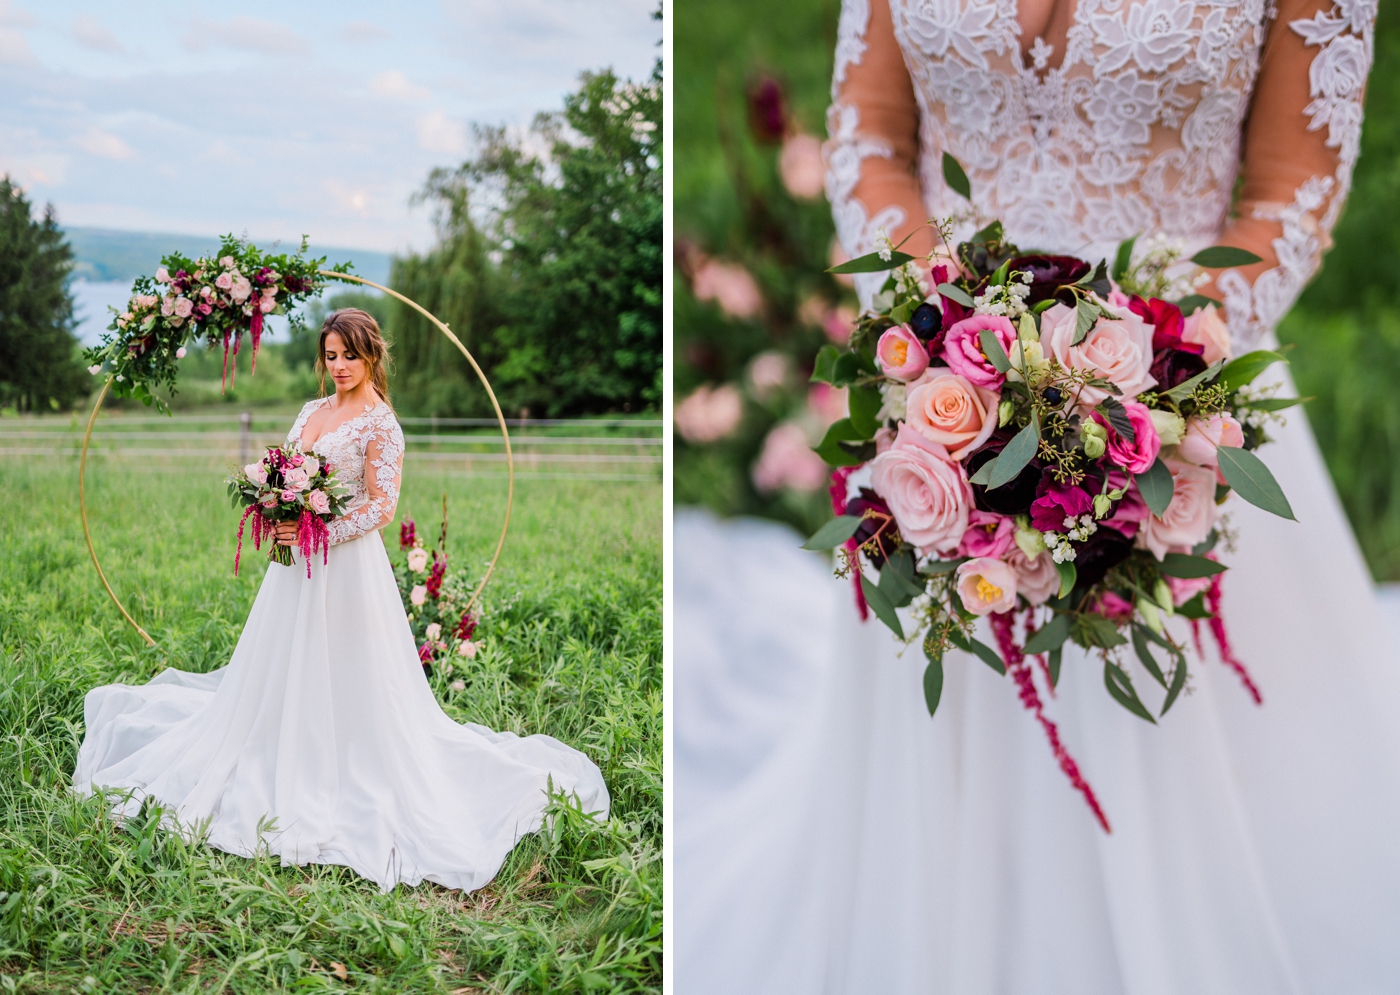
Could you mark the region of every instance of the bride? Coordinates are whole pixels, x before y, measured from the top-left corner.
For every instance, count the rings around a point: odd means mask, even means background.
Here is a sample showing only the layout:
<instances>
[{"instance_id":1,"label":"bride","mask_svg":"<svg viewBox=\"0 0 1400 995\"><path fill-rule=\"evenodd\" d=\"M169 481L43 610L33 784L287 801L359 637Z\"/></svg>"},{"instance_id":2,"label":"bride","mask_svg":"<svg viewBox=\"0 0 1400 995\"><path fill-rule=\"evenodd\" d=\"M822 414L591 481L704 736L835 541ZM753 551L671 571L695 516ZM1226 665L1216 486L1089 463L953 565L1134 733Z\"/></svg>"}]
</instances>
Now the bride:
<instances>
[{"instance_id":1,"label":"bride","mask_svg":"<svg viewBox=\"0 0 1400 995\"><path fill-rule=\"evenodd\" d=\"M519 837L540 827L550 790L576 795L584 810L607 812L609 797L599 769L583 754L546 735L519 736L452 721L440 708L426 682L379 530L392 522L400 489L404 440L386 393L386 347L375 320L363 310L343 309L328 316L320 332L318 371L332 375L336 394L306 403L286 440L330 462L351 491L348 512L331 523L328 562L287 566L271 563L228 666L204 675L167 668L144 686L106 685L89 691L85 704L86 733L72 780L77 791L116 790L120 814L135 814L148 797L217 849L250 857L263 847L287 864L343 864L385 889L426 880L469 891L488 884ZM295 526L278 525L277 541L295 548Z\"/></svg>"},{"instance_id":2,"label":"bride","mask_svg":"<svg viewBox=\"0 0 1400 995\"><path fill-rule=\"evenodd\" d=\"M1234 532L1223 614L1235 648L1263 693L1259 707L1213 653L1192 666L1192 689L1156 727L1131 716L1108 697L1088 657L1067 647L1057 698L1046 704L1113 824L1106 834L1059 771L1038 727L1005 680L971 657L950 658L937 718L923 707L918 650L902 655L884 626L859 623L848 587L791 532L773 525L678 514L675 547L675 966L678 992L1150 994L1381 993L1400 986L1400 660L1305 418L1295 409L1263 453L1298 515L1294 524L1231 500ZM1238 245L1263 257L1254 267L1212 273L1200 292L1224 301L1237 350L1274 343L1273 329L1320 263L1358 155L1363 85L1370 64L1375 3L1352 0L844 0L836 48L827 186L840 238L850 256L871 252L882 228L917 256L935 249L924 219L967 212L940 172L945 150L966 167L978 215L1005 221L1009 239L1027 248L1112 260L1117 241L1136 234L1180 240L1188 255L1210 244ZM885 276L856 278L864 304Z\"/></svg>"}]
</instances>

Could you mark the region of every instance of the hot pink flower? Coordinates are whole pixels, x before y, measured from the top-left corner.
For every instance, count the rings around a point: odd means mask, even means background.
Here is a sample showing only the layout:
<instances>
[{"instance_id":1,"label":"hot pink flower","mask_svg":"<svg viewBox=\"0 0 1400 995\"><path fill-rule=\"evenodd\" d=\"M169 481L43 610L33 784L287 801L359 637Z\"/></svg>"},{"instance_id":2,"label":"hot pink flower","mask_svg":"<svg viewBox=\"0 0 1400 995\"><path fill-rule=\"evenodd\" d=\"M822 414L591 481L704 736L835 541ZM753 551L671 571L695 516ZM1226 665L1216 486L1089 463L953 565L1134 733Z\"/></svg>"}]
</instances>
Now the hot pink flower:
<instances>
[{"instance_id":1,"label":"hot pink flower","mask_svg":"<svg viewBox=\"0 0 1400 995\"><path fill-rule=\"evenodd\" d=\"M878 343L877 356L880 368L885 375L906 382L918 378L929 365L928 353L918 339L907 326L896 326L883 333Z\"/></svg>"},{"instance_id":2,"label":"hot pink flower","mask_svg":"<svg viewBox=\"0 0 1400 995\"><path fill-rule=\"evenodd\" d=\"M956 573L958 593L968 611L980 616L1011 611L1015 607L1017 594L1017 575L1010 565L999 559L983 557L970 560L959 566Z\"/></svg>"},{"instance_id":3,"label":"hot pink flower","mask_svg":"<svg viewBox=\"0 0 1400 995\"><path fill-rule=\"evenodd\" d=\"M1112 591L1105 591L1100 597L1096 605L1097 612L1118 624L1123 624L1131 619L1134 608L1132 604Z\"/></svg>"},{"instance_id":4,"label":"hot pink flower","mask_svg":"<svg viewBox=\"0 0 1400 995\"><path fill-rule=\"evenodd\" d=\"M1214 577L1195 578L1189 579L1166 577L1166 583L1170 592L1175 606L1180 607L1200 592L1208 590L1212 584ZM1216 559L1212 554L1211 559Z\"/></svg>"},{"instance_id":5,"label":"hot pink flower","mask_svg":"<svg viewBox=\"0 0 1400 995\"><path fill-rule=\"evenodd\" d=\"M1008 354L1017 337L1014 326L1006 317L992 315L975 315L957 322L948 329L945 338L944 357L950 368L977 386L999 390L1006 377L998 372L982 351L980 341L981 330L992 330Z\"/></svg>"},{"instance_id":6,"label":"hot pink flower","mask_svg":"<svg viewBox=\"0 0 1400 995\"><path fill-rule=\"evenodd\" d=\"M1135 401L1130 400L1122 402L1135 432L1135 439L1131 442L1125 437L1118 434L1098 411L1093 412L1093 419L1108 429L1107 455L1117 465L1134 474L1144 473L1153 465L1161 448L1161 444L1149 408Z\"/></svg>"},{"instance_id":7,"label":"hot pink flower","mask_svg":"<svg viewBox=\"0 0 1400 995\"><path fill-rule=\"evenodd\" d=\"M958 556L1002 558L1013 544L1015 532L1015 522L1013 517L974 509L969 512L969 524L957 551Z\"/></svg>"},{"instance_id":8,"label":"hot pink flower","mask_svg":"<svg viewBox=\"0 0 1400 995\"><path fill-rule=\"evenodd\" d=\"M285 489L280 493L280 498L283 503L290 504L296 503L298 499L298 495L296 491L291 489Z\"/></svg>"},{"instance_id":9,"label":"hot pink flower","mask_svg":"<svg viewBox=\"0 0 1400 995\"><path fill-rule=\"evenodd\" d=\"M925 551L949 552L957 548L967 528L972 497L964 468L949 457L945 447L929 441L903 423L892 447L871 460L873 489L887 502L904 538Z\"/></svg>"},{"instance_id":10,"label":"hot pink flower","mask_svg":"<svg viewBox=\"0 0 1400 995\"><path fill-rule=\"evenodd\" d=\"M1067 517L1077 517L1090 512L1092 508L1092 497L1080 487L1043 483L1044 491L1032 504L1030 514L1033 527L1043 532L1064 532L1066 528L1064 521Z\"/></svg>"},{"instance_id":11,"label":"hot pink flower","mask_svg":"<svg viewBox=\"0 0 1400 995\"><path fill-rule=\"evenodd\" d=\"M270 509L277 506L279 495L275 492L269 492L260 499L260 504L264 507Z\"/></svg>"}]
</instances>

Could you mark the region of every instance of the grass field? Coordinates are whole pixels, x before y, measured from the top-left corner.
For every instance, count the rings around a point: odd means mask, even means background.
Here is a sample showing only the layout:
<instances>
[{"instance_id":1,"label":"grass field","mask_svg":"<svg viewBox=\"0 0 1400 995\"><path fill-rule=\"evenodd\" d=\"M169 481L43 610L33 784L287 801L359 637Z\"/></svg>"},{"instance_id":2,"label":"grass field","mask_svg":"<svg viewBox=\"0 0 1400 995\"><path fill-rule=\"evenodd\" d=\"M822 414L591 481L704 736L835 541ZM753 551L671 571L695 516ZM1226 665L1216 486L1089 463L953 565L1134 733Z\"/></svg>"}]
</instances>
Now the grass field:
<instances>
[{"instance_id":1,"label":"grass field","mask_svg":"<svg viewBox=\"0 0 1400 995\"><path fill-rule=\"evenodd\" d=\"M0 458L0 900L0 992L247 992L333 990L374 992L651 991L660 989L661 641L660 484L532 479L518 486L510 541L485 600L481 654L451 675L467 686L455 692L439 674L434 688L451 716L523 733L546 732L586 751L603 769L613 799L612 820L600 826L557 804L552 828L521 841L491 886L470 895L426 885L385 895L344 868L279 868L275 859L246 860L187 844L149 824L114 825L96 804L68 793L87 689L104 682L143 682L166 665L204 672L227 662L264 571L256 554L232 577L236 514L227 504L219 461L99 459L89 467L89 512L102 561L125 604L160 644L152 651L119 619L88 560L78 519L75 458ZM454 477L435 465L410 464L399 514L415 516L423 536L436 538L443 491L449 493L449 549L454 567L479 572L497 533L506 493L503 480Z\"/></svg>"}]
</instances>

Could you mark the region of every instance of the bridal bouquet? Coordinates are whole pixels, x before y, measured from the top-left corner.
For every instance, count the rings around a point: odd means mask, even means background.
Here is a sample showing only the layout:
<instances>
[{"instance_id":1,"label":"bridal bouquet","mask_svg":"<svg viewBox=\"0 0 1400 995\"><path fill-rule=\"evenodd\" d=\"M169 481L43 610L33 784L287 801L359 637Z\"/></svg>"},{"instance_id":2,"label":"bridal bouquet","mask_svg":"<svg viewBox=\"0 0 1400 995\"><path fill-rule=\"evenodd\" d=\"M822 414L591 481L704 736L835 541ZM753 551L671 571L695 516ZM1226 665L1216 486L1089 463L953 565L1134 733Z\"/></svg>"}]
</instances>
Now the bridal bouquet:
<instances>
[{"instance_id":1,"label":"bridal bouquet","mask_svg":"<svg viewBox=\"0 0 1400 995\"><path fill-rule=\"evenodd\" d=\"M1258 701L1259 693L1230 649L1219 617L1220 507L1231 493L1282 517L1293 518L1287 499L1255 450L1265 443L1267 422L1299 399L1278 399L1249 385L1281 355L1264 349L1235 357L1227 328L1215 306L1179 276L1181 255L1163 242L1136 254L1132 239L1120 246L1114 267L1070 257L1021 252L993 222L949 253L956 263L924 266L886 241L880 250L837 268L837 272L891 272L844 351L830 345L819 354L812 379L847 389L849 416L833 424L817 451L835 468L831 490L835 516L808 541L807 549L840 549L838 572L852 576L861 612L872 611L902 639L920 640L928 661L922 685L931 715L940 703L945 652L951 646L971 652L1000 674L1012 673L1022 701L1041 721L1062 768L1108 830L1108 822L1042 707L1027 658L1038 656L1050 690L1058 683L1063 645L1067 640L1101 655L1108 694L1148 723L1169 710L1186 684L1184 648L1164 626L1164 616L1208 621L1224 658ZM1162 695L1155 717L1134 685L1124 654L1128 645ZM1259 258L1240 249L1216 245L1190 260L1209 268L1249 264ZM978 618L988 617L996 649L972 635ZM915 631L908 634L896 609L908 606ZM860 467L867 482L852 495L850 478Z\"/></svg>"},{"instance_id":2,"label":"bridal bouquet","mask_svg":"<svg viewBox=\"0 0 1400 995\"><path fill-rule=\"evenodd\" d=\"M310 560L316 551L323 552L323 565L328 559L329 534L325 524L345 512L348 491L338 480L332 466L312 454L305 454L294 448L270 447L262 459L236 470L227 480L229 493L234 503L246 507L238 527L235 569L237 575L245 524L252 517L252 536L255 548L260 549L262 540L268 538L271 546L269 558L282 565L292 565L291 548L273 540L274 525L279 522L297 521L297 546L306 564L308 579L311 574Z\"/></svg>"},{"instance_id":3,"label":"bridal bouquet","mask_svg":"<svg viewBox=\"0 0 1400 995\"><path fill-rule=\"evenodd\" d=\"M116 313L99 346L86 350L90 373L112 375L114 393L165 407L152 388L161 383L174 386L177 360L184 357L186 343L202 337L211 347L223 343L224 376L227 381L230 351L236 358L245 332L250 335L254 368L267 314L288 315L295 324L299 319L292 309L300 302L321 292L325 280L318 274L326 259L306 259L307 239L296 254L273 254L227 235L215 257L192 259L177 253L166 256L154 275L136 278L126 309ZM348 272L348 264L338 264L332 271Z\"/></svg>"}]
</instances>

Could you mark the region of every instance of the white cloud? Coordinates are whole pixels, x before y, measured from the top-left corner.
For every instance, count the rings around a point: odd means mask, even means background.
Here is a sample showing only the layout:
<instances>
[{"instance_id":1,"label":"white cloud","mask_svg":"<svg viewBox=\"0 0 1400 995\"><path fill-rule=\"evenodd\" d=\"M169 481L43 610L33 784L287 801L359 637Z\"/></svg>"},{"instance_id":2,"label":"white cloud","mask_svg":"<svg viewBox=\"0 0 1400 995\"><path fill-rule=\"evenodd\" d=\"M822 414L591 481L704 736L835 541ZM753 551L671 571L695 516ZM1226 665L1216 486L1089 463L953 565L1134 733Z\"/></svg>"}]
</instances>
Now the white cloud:
<instances>
[{"instance_id":1,"label":"white cloud","mask_svg":"<svg viewBox=\"0 0 1400 995\"><path fill-rule=\"evenodd\" d=\"M343 41L356 44L365 44L374 42L391 36L391 32L380 26L368 21L356 21L344 25L336 32L336 36Z\"/></svg>"},{"instance_id":2,"label":"white cloud","mask_svg":"<svg viewBox=\"0 0 1400 995\"><path fill-rule=\"evenodd\" d=\"M417 119L417 134L418 144L421 149L431 152L454 154L464 154L468 147L466 130L462 122L448 117L440 107Z\"/></svg>"},{"instance_id":3,"label":"white cloud","mask_svg":"<svg viewBox=\"0 0 1400 995\"><path fill-rule=\"evenodd\" d=\"M374 95L396 100L410 101L427 100L431 95L431 91L425 87L411 83L403 73L397 70L388 70L377 73L370 81L369 88Z\"/></svg>"},{"instance_id":4,"label":"white cloud","mask_svg":"<svg viewBox=\"0 0 1400 995\"><path fill-rule=\"evenodd\" d=\"M12 7L10 0L0 0L0 26L24 28L36 26L38 22L37 18L27 10Z\"/></svg>"},{"instance_id":5,"label":"white cloud","mask_svg":"<svg viewBox=\"0 0 1400 995\"><path fill-rule=\"evenodd\" d=\"M239 16L223 23L196 20L181 38L187 49L197 52L206 50L210 45L271 55L308 55L311 49L309 41L281 23Z\"/></svg>"},{"instance_id":6,"label":"white cloud","mask_svg":"<svg viewBox=\"0 0 1400 995\"><path fill-rule=\"evenodd\" d=\"M0 65L6 65L30 67L38 65L38 61L23 34L16 30L9 28L0 28Z\"/></svg>"},{"instance_id":7,"label":"white cloud","mask_svg":"<svg viewBox=\"0 0 1400 995\"><path fill-rule=\"evenodd\" d=\"M81 16L75 19L72 32L75 39L82 45L90 49L124 55L125 49L110 29L103 25L94 18L87 16Z\"/></svg>"},{"instance_id":8,"label":"white cloud","mask_svg":"<svg viewBox=\"0 0 1400 995\"><path fill-rule=\"evenodd\" d=\"M93 155L112 159L125 160L133 157L134 153L130 146L119 136L102 130L94 126L83 134L75 137L74 142L79 148Z\"/></svg>"}]
</instances>

